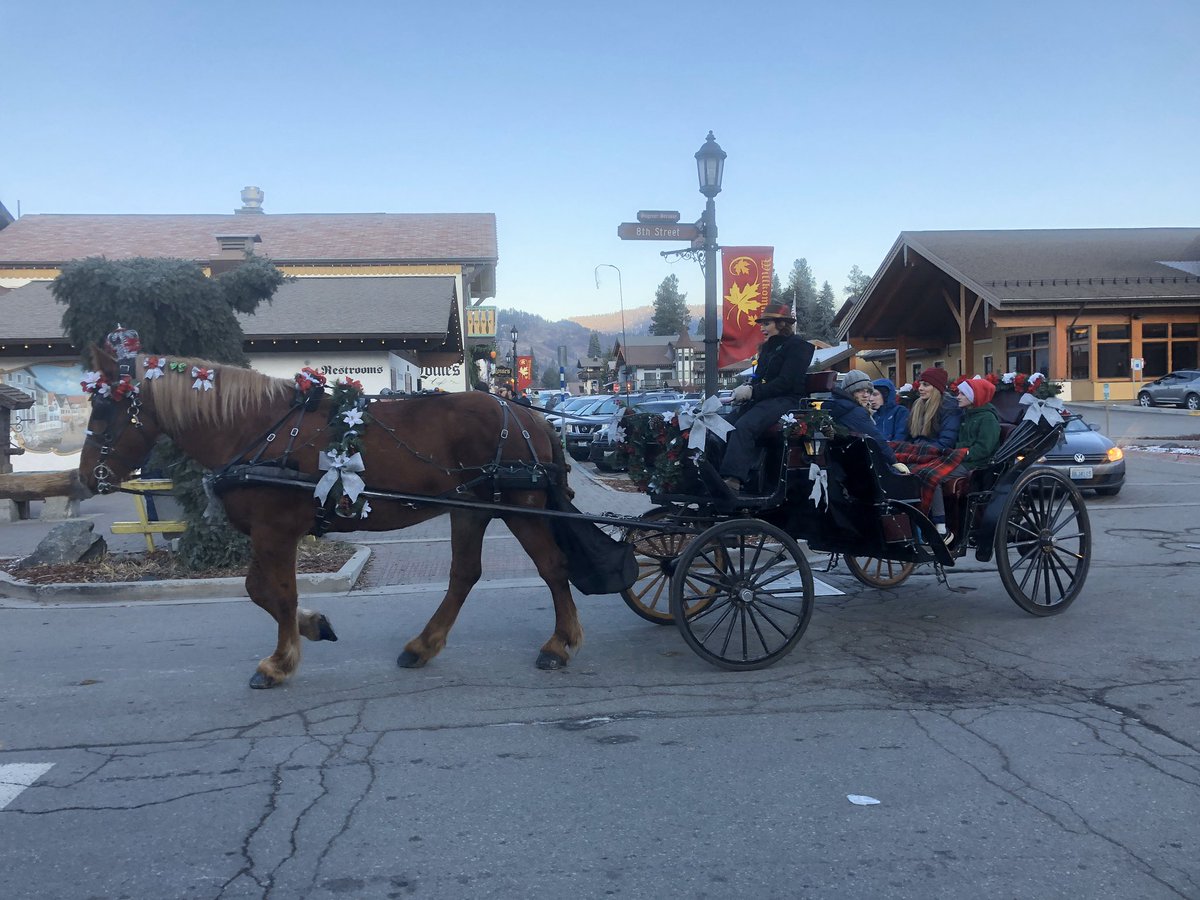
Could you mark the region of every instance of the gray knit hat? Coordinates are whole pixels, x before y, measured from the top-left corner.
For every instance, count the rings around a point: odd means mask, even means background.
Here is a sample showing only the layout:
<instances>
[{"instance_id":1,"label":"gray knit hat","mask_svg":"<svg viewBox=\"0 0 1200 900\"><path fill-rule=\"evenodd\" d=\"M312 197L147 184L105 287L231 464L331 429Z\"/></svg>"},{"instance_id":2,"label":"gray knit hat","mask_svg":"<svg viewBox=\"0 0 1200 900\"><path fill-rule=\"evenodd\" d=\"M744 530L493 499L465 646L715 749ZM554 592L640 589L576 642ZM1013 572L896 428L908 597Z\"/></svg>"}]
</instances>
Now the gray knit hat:
<instances>
[{"instance_id":1,"label":"gray knit hat","mask_svg":"<svg viewBox=\"0 0 1200 900\"><path fill-rule=\"evenodd\" d=\"M865 373L859 370L852 370L845 375L841 388L845 393L850 394L856 390L864 387L873 388L870 377Z\"/></svg>"}]
</instances>

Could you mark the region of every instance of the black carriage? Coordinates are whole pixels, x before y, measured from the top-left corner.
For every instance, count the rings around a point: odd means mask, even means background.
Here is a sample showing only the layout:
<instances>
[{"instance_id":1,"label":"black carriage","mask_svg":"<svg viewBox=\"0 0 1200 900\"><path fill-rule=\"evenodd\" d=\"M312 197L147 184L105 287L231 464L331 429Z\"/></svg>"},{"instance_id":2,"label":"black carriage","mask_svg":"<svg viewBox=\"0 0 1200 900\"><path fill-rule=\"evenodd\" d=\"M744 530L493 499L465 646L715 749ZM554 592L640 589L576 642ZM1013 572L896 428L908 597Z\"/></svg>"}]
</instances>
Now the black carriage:
<instances>
[{"instance_id":1,"label":"black carriage","mask_svg":"<svg viewBox=\"0 0 1200 900\"><path fill-rule=\"evenodd\" d=\"M930 565L943 583L946 570L971 553L980 562L995 561L1003 587L1020 608L1038 617L1062 613L1081 592L1089 567L1091 545L1089 516L1079 489L1059 471L1035 465L1060 439L1065 423L1053 411L1045 416L1002 425L1003 440L989 466L941 484L952 541L948 544L921 507L918 479L892 472L872 439L800 427L785 435L768 435L761 446L755 496L732 495L705 458L696 463L690 488L683 492L650 491L657 508L623 532L639 558L638 579L621 594L632 610L651 623L677 625L691 648L714 665L735 670L763 668L779 660L797 644L807 627L814 605L813 573L800 541L813 550L828 553L831 568L840 559L862 584L880 588L898 587L918 565Z\"/></svg>"}]
</instances>

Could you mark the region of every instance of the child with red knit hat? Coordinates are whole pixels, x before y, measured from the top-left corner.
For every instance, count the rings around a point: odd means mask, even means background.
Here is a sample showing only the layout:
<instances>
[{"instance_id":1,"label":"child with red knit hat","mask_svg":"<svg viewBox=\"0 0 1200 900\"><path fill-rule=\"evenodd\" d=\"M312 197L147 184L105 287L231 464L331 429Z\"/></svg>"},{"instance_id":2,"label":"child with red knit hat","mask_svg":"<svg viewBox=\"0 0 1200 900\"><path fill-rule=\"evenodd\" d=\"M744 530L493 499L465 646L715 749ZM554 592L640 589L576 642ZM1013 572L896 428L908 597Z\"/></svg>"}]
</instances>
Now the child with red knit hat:
<instances>
[{"instance_id":1,"label":"child with red knit hat","mask_svg":"<svg viewBox=\"0 0 1200 900\"><path fill-rule=\"evenodd\" d=\"M1000 443L1000 425L998 413L991 402L995 393L995 386L985 379L976 377L960 383L958 405L964 411L956 446L968 448L969 453L963 464L966 470L973 470L988 464Z\"/></svg>"}]
</instances>

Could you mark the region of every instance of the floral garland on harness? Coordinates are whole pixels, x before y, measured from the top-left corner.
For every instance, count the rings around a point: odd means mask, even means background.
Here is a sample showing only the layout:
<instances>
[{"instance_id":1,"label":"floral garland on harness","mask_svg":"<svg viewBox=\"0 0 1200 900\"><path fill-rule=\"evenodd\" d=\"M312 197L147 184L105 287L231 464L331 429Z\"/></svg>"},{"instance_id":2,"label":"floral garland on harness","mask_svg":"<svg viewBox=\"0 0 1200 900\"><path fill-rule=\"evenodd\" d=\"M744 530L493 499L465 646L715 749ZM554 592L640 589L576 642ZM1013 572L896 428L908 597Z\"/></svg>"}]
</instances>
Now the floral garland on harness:
<instances>
[{"instance_id":1,"label":"floral garland on harness","mask_svg":"<svg viewBox=\"0 0 1200 900\"><path fill-rule=\"evenodd\" d=\"M372 509L368 500L362 493L366 486L362 476L365 466L362 457L362 434L368 422L367 402L362 384L348 376L340 376L333 384L331 398L333 407L328 420L331 437L329 445L319 454L318 465L324 474L315 487L314 495L318 503L343 518L367 518ZM328 384L324 373L306 366L294 376L299 396L308 399L323 392Z\"/></svg>"}]
</instances>

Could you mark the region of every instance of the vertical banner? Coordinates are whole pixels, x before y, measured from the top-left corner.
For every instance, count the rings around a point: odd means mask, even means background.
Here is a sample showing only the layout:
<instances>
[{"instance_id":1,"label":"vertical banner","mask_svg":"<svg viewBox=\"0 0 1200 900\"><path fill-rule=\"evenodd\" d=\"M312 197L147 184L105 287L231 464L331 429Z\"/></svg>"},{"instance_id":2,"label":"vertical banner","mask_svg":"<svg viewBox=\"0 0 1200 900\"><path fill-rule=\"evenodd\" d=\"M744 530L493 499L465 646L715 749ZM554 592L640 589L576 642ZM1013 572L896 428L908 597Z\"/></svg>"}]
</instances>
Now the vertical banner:
<instances>
[{"instance_id":1,"label":"vertical banner","mask_svg":"<svg viewBox=\"0 0 1200 900\"><path fill-rule=\"evenodd\" d=\"M532 383L533 378L532 374L533 356L517 356L517 390L523 390L529 387Z\"/></svg>"},{"instance_id":2,"label":"vertical banner","mask_svg":"<svg viewBox=\"0 0 1200 900\"><path fill-rule=\"evenodd\" d=\"M763 338L756 317L769 301L773 270L773 247L723 247L721 251L723 277L722 292L722 315L723 329L717 366L721 367L754 357Z\"/></svg>"}]
</instances>

